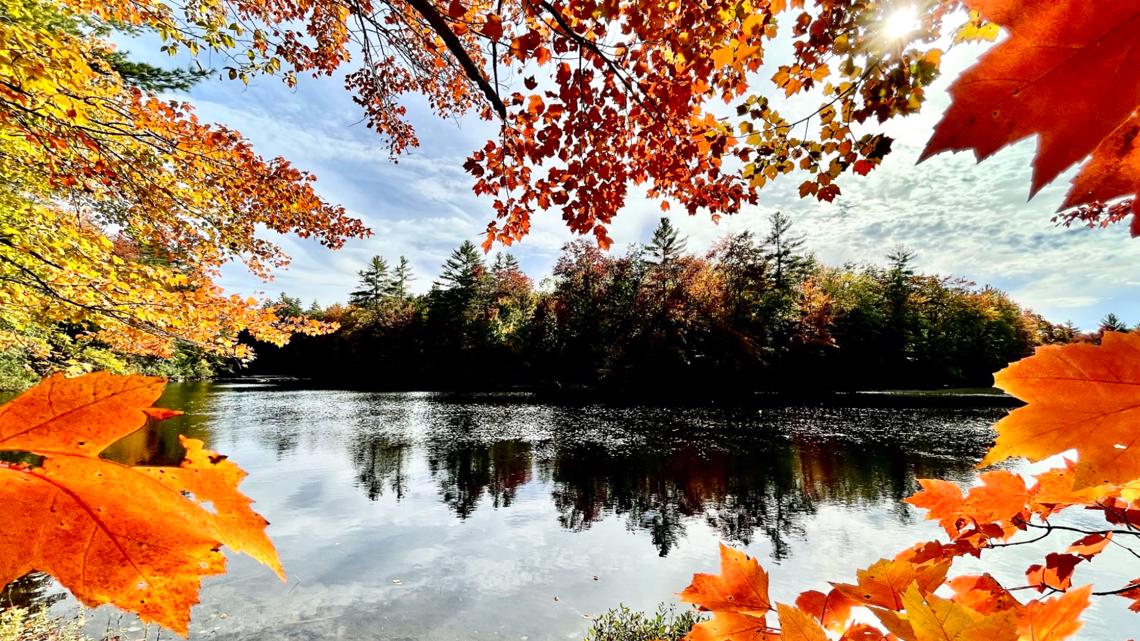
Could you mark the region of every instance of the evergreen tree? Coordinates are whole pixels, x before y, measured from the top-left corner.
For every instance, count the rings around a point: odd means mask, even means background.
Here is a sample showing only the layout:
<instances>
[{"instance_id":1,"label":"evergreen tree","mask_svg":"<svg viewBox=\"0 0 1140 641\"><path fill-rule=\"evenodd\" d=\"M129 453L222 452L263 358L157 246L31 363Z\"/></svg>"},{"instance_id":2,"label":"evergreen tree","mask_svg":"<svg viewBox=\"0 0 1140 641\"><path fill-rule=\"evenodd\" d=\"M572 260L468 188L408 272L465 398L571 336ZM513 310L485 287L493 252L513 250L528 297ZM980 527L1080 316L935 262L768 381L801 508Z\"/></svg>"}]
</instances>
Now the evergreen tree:
<instances>
[{"instance_id":1,"label":"evergreen tree","mask_svg":"<svg viewBox=\"0 0 1140 641\"><path fill-rule=\"evenodd\" d=\"M267 302L267 306L276 308L277 315L281 318L299 318L304 316L304 312L301 300L287 295L283 291L275 302Z\"/></svg>"},{"instance_id":2,"label":"evergreen tree","mask_svg":"<svg viewBox=\"0 0 1140 641\"><path fill-rule=\"evenodd\" d=\"M314 299L305 313L309 316L312 317L320 316L324 310L316 299Z\"/></svg>"},{"instance_id":3,"label":"evergreen tree","mask_svg":"<svg viewBox=\"0 0 1140 641\"><path fill-rule=\"evenodd\" d=\"M393 276L390 282L389 293L392 297L403 299L408 297L409 294L408 285L414 278L408 259L404 256L400 256L398 265L394 271Z\"/></svg>"},{"instance_id":4,"label":"evergreen tree","mask_svg":"<svg viewBox=\"0 0 1140 641\"><path fill-rule=\"evenodd\" d=\"M915 257L915 253L899 245L888 256L889 268L886 274L884 297L887 304L888 332L888 342L894 357L901 360L905 359L908 348L911 344L911 334L912 318L910 300L912 287L912 280L915 274L912 264Z\"/></svg>"},{"instance_id":5,"label":"evergreen tree","mask_svg":"<svg viewBox=\"0 0 1140 641\"><path fill-rule=\"evenodd\" d=\"M465 240L450 256L444 264L440 275L441 287L446 290L473 290L486 270L482 255L474 243Z\"/></svg>"},{"instance_id":6,"label":"evergreen tree","mask_svg":"<svg viewBox=\"0 0 1140 641\"><path fill-rule=\"evenodd\" d=\"M1081 335L1081 332L1076 323L1071 320L1066 320L1060 327L1058 334L1062 340L1060 342L1068 343L1075 341L1077 337Z\"/></svg>"},{"instance_id":7,"label":"evergreen tree","mask_svg":"<svg viewBox=\"0 0 1140 641\"><path fill-rule=\"evenodd\" d=\"M734 301L741 298L746 292L759 290L766 271L765 256L763 249L756 244L752 231L745 231L724 238L715 244L710 253L710 258L715 261L718 269L725 277L725 284L729 298Z\"/></svg>"},{"instance_id":8,"label":"evergreen tree","mask_svg":"<svg viewBox=\"0 0 1140 641\"><path fill-rule=\"evenodd\" d=\"M675 260L685 252L687 243L687 238L680 237L678 231L667 217L661 217L659 224L653 234L651 241L646 247L650 257L649 262L659 265L665 265Z\"/></svg>"},{"instance_id":9,"label":"evergreen tree","mask_svg":"<svg viewBox=\"0 0 1140 641\"><path fill-rule=\"evenodd\" d=\"M785 293L791 291L798 282L803 279L811 264L811 260L802 253L805 243L804 236L791 233L792 222L790 217L776 210L769 218L771 228L763 243L765 258L770 267L774 287L778 292Z\"/></svg>"},{"instance_id":10,"label":"evergreen tree","mask_svg":"<svg viewBox=\"0 0 1140 641\"><path fill-rule=\"evenodd\" d=\"M371 308L377 306L389 295L392 281L388 273L388 264L382 256L373 256L367 268L359 272L360 282L360 289L350 293L350 304L358 307Z\"/></svg>"},{"instance_id":11,"label":"evergreen tree","mask_svg":"<svg viewBox=\"0 0 1140 641\"><path fill-rule=\"evenodd\" d=\"M521 268L517 259L510 253L500 253L496 253L496 257L491 269L493 273L498 274L509 272L521 272Z\"/></svg>"},{"instance_id":12,"label":"evergreen tree","mask_svg":"<svg viewBox=\"0 0 1140 641\"><path fill-rule=\"evenodd\" d=\"M1110 331L1115 332L1128 332L1130 327L1114 313L1108 313L1100 322L1100 332L1102 333Z\"/></svg>"}]
</instances>

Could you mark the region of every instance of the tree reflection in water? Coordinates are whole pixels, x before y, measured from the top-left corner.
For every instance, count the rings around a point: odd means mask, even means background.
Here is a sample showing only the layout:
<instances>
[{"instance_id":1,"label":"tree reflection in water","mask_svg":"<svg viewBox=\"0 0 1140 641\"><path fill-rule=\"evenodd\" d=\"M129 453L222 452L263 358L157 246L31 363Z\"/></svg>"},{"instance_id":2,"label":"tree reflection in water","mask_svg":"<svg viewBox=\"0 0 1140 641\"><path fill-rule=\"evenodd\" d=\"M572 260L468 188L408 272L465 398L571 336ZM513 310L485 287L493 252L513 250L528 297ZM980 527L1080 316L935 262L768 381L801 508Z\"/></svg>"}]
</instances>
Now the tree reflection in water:
<instances>
[{"instance_id":1,"label":"tree reflection in water","mask_svg":"<svg viewBox=\"0 0 1140 641\"><path fill-rule=\"evenodd\" d=\"M377 395L361 393L349 402L326 406L286 394L247 417L257 440L280 460L308 441L310 447L347 449L357 485L373 502L389 493L400 502L415 482L412 471L417 460L423 460L440 499L460 519L468 519L484 503L493 509L510 509L520 488L535 483L548 493L561 527L578 533L612 516L623 519L629 531L646 533L662 557L674 549L694 522L704 522L724 540L748 544L760 536L770 540L775 559L788 555L789 538L803 534L803 523L823 505L886 505L901 523L913 518L902 500L914 490L917 478L966 478L992 438L990 427L1003 409L838 408L799 406L769 408L625 407L539 404L525 396ZM161 403L186 410L186 415L147 427L115 444L106 456L125 463L176 464L181 456L177 433L212 441L211 414L228 409L212 407L208 385L173 385Z\"/></svg>"},{"instance_id":2,"label":"tree reflection in water","mask_svg":"<svg viewBox=\"0 0 1140 641\"><path fill-rule=\"evenodd\" d=\"M185 415L146 427L112 446L106 456L125 463L177 464L182 456L179 432L231 456L251 474L243 485L276 526L272 533L292 573L315 578L297 591L253 601L255 609L276 610L328 596L350 600L363 589L380 596L377 608L390 612L389 591L399 587L413 629L442 602L471 604L461 617L554 591L572 590L577 599L602 598L613 584L588 579L608 565L625 566L628 575L693 571L679 545L713 538L746 545L792 567L804 567L794 551L846 528L832 519L851 519L857 533L879 527L888 535L916 516L901 500L913 491L916 478L973 479L973 466L993 440L992 425L1005 409L842 408L804 405L772 407L646 406L546 403L526 394L447 395L418 393L396 394L241 385L172 385L159 405L183 410ZM17 603L48 602L61 592L42 575L31 575L3 597ZM219 581L209 607L230 612L235 592ZM569 559L550 570L548 546L558 538ZM656 594L655 587L626 584L627 594ZM476 593L487 595L485 601L464 601ZM374 619L360 618L361 635ZM243 582L240 568L229 576ZM457 519L474 527L454 528Z\"/></svg>"},{"instance_id":3,"label":"tree reflection in water","mask_svg":"<svg viewBox=\"0 0 1140 641\"><path fill-rule=\"evenodd\" d=\"M785 408L750 414L751 418L697 412L700 422L692 423L692 412L669 417L654 410L634 421L621 421L639 412L626 408L605 419L602 408L551 407L547 424L528 434L503 418L511 408L482 404L443 403L416 417L406 430L388 422L374 431L358 429L349 445L361 488L374 501L388 488L401 500L406 492L410 465L415 457L423 455L441 501L460 519L468 519L481 505L509 509L520 488L535 482L547 487L562 528L580 532L609 517L621 517L629 530L646 533L661 556L667 555L686 535L686 526L701 520L726 540L747 544L766 536L777 559L788 554L789 538L803 534L802 523L822 505L888 504L900 522L913 518L902 502L922 477L965 478L972 472L971 462L986 448L995 410L822 410L818 408Z\"/></svg>"}]
</instances>

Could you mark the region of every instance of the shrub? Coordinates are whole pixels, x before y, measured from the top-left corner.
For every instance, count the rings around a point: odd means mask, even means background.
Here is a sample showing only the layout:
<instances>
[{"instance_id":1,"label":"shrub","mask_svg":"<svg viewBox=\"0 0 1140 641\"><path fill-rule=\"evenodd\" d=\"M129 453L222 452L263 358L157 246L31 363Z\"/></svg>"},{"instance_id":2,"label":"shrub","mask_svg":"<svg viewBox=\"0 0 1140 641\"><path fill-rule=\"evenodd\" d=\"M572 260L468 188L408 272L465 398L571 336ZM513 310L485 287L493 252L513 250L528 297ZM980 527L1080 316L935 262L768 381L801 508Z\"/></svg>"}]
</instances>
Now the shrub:
<instances>
[{"instance_id":1,"label":"shrub","mask_svg":"<svg viewBox=\"0 0 1140 641\"><path fill-rule=\"evenodd\" d=\"M628 607L621 605L602 614L595 618L591 627L586 634L584 641L678 641L683 637L699 622L706 618L693 608L678 609L676 606L661 604L653 615L644 612L632 611Z\"/></svg>"},{"instance_id":2,"label":"shrub","mask_svg":"<svg viewBox=\"0 0 1140 641\"><path fill-rule=\"evenodd\" d=\"M11 607L0 611L0 641L90 641L82 630L84 623L83 617L67 618L52 617L46 608L31 610L19 607Z\"/></svg>"}]
</instances>

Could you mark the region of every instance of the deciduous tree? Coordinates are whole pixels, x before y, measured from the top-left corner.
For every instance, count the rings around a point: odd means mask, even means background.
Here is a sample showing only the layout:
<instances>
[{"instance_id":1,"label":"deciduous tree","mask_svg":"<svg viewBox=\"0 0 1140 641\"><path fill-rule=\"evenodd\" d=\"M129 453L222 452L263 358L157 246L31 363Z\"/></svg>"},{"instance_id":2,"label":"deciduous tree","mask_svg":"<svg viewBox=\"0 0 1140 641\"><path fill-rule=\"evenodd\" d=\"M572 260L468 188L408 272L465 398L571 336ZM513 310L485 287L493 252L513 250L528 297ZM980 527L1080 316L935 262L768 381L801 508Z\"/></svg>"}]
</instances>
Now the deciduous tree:
<instances>
[{"instance_id":1,"label":"deciduous tree","mask_svg":"<svg viewBox=\"0 0 1140 641\"><path fill-rule=\"evenodd\" d=\"M53 341L43 337L62 324L81 327L80 339L101 343L120 353L169 356L180 341L217 353L242 357L249 355L238 339L243 330L271 343L282 343L294 331L325 331L321 324L287 321L247 298L226 295L212 282L222 265L236 260L263 277L287 260L278 247L258 235L257 228L315 238L330 247L339 247L345 237L367 233L362 224L316 195L312 178L281 159L265 160L235 131L199 122L188 105L159 98L147 86L174 84L177 79L127 64L105 39L108 16L87 6L35 0L0 4L0 273L0 331L4 344L17 344L33 352L51 352Z\"/></svg>"}]
</instances>

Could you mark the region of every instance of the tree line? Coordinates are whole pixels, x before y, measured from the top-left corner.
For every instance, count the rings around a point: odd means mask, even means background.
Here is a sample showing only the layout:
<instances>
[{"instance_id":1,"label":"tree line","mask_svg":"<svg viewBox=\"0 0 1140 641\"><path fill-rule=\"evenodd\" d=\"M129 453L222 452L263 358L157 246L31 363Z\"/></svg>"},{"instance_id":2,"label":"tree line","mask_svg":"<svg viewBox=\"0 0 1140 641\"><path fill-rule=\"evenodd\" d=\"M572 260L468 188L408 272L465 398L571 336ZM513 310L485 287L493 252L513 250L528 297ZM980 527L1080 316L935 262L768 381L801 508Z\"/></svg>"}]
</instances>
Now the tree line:
<instances>
[{"instance_id":1,"label":"tree line","mask_svg":"<svg viewBox=\"0 0 1140 641\"><path fill-rule=\"evenodd\" d=\"M662 218L649 243L610 254L585 239L565 244L549 279L536 286L512 255L500 253L490 260L470 241L453 250L427 294L415 295L408 288L414 277L404 257L393 269L383 257L374 257L362 272L348 304L306 308L286 294L278 301L278 314L339 323L338 332L322 336L299 336L283 349L261 344L252 371L384 387L454 389L519 385L609 391L722 391L963 386L990 386L992 372L1032 352L1035 345L1093 339L1070 324L1055 324L1013 302L1004 292L956 278L917 273L913 253L901 248L888 253L885 265L824 265L811 254L785 214L774 213L764 238L747 231L721 238L703 257L687 252L686 241L667 218Z\"/></svg>"}]
</instances>

